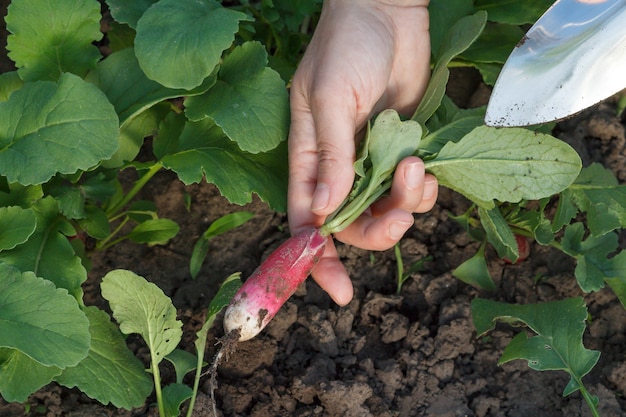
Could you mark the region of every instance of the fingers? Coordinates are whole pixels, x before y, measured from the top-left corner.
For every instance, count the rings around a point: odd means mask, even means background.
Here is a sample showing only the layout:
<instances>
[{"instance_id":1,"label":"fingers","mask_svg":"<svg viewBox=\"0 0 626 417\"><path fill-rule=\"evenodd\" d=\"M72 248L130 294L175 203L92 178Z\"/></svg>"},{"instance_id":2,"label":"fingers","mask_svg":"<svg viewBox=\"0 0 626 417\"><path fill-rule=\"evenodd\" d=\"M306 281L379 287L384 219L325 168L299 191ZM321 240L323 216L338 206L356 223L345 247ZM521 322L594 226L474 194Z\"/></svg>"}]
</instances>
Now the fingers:
<instances>
[{"instance_id":1,"label":"fingers","mask_svg":"<svg viewBox=\"0 0 626 417\"><path fill-rule=\"evenodd\" d=\"M346 305L352 300L353 294L353 288L352 283L346 270L338 256L334 245L331 240L327 245L324 254L322 258L311 274L313 278L322 289L327 292L334 302L341 306Z\"/></svg>"}]
</instances>

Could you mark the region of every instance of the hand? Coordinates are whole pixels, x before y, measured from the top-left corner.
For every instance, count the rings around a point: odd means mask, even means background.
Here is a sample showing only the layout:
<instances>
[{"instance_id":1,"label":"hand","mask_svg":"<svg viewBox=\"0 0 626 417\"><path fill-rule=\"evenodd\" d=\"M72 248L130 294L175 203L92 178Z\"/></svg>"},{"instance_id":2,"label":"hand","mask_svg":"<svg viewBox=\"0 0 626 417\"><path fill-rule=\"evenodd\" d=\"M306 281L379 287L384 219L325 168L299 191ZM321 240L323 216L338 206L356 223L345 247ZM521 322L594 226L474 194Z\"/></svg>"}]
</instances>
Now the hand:
<instances>
[{"instance_id":1,"label":"hand","mask_svg":"<svg viewBox=\"0 0 626 417\"><path fill-rule=\"evenodd\" d=\"M425 90L430 73L429 19L426 0L405 1L359 0L325 0L321 17L311 42L294 77L291 88L291 125L289 137L289 152L290 170L288 201L288 212L291 231L295 233L306 226L320 226L326 217L336 209L349 193L354 179L355 138L371 116L387 108L394 108L401 114L410 115L415 109ZM412 212L424 212L431 209L437 199L437 183L434 177L424 174L424 164L416 157L408 157L398 165L390 194L373 205L368 212L335 237L340 241L369 250L384 250L392 247L414 223ZM349 303L353 295L352 284L345 269L339 260L334 245L330 244L312 275L319 285L341 306Z\"/></svg>"}]
</instances>

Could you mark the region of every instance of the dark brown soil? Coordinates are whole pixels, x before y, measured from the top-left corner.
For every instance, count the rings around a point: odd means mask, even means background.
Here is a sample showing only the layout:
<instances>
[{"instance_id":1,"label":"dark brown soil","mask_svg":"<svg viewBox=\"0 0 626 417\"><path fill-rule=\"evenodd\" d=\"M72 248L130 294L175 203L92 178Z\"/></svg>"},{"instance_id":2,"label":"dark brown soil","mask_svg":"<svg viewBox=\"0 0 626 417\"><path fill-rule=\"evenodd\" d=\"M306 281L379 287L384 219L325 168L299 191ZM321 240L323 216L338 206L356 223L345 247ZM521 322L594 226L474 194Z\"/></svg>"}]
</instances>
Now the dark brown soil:
<instances>
[{"instance_id":1,"label":"dark brown soil","mask_svg":"<svg viewBox=\"0 0 626 417\"><path fill-rule=\"evenodd\" d=\"M499 354L519 329L500 326L487 337L477 338L470 315L470 301L477 296L519 304L554 300L582 294L575 283L573 260L549 248L533 245L530 259L517 265L508 265L489 252L489 266L498 288L495 293L483 293L455 279L450 271L475 253L477 246L448 215L462 213L469 204L458 194L442 189L437 206L429 213L415 216L415 226L400 243L406 265L431 255L426 271L413 275L396 295L395 257L392 251L372 253L339 244L340 254L353 279L356 295L348 307L337 307L312 280L307 281L258 338L242 344L218 370L217 407L221 416L274 417L278 416L375 417L408 416L464 417L590 416L580 394L561 397L569 378L564 372L535 372L520 360L498 367ZM182 226L179 235L165 246L150 247L126 243L93 257L94 267L85 286L86 303L108 308L98 293L100 278L117 267L131 270L158 284L173 300L186 327L182 347L193 352L193 335L203 321L207 306L220 282L236 270L248 276L268 253L288 236L285 216L271 211L259 201L242 208L228 204L210 184L183 186L173 174L163 172L144 190L144 197L156 201L160 215L174 220ZM609 290L583 295L593 319L584 337L585 347L603 352L599 363L583 382L599 398L603 417L623 416L626 412L626 311ZM626 180L624 121L615 115L615 100L611 100L558 125L554 133L574 146L587 162L597 161L614 170L622 183ZM142 408L129 411L102 406L78 392L51 384L30 397L28 405L0 403L0 416L157 416L151 397ZM227 213L244 209L257 213L249 223L212 241L209 255L199 277L192 281L187 268L194 242L212 221ZM461 73L459 89L449 93L461 104L483 104L489 90ZM208 376L202 383L195 416L211 416ZM127 343L147 363L147 351L141 340L131 336ZM165 383L172 382L173 372L164 365ZM223 335L219 319L211 340ZM218 347L209 341L207 357L212 357ZM186 195L192 197L189 211L184 204Z\"/></svg>"}]
</instances>

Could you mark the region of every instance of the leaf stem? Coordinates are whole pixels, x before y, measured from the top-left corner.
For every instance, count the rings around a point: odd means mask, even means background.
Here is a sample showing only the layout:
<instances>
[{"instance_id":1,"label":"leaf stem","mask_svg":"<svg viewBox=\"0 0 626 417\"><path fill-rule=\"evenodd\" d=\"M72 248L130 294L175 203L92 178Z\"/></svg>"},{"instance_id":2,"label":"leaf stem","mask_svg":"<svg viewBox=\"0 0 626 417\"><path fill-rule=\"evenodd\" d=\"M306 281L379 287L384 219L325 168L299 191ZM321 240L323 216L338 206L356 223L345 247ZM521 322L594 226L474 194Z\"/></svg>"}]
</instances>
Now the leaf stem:
<instances>
[{"instance_id":1,"label":"leaf stem","mask_svg":"<svg viewBox=\"0 0 626 417\"><path fill-rule=\"evenodd\" d=\"M153 376L155 387L155 394L156 394L159 413L160 417L166 417L161 385L160 371L159 370L158 364L155 359L156 352L151 350L151 364Z\"/></svg>"},{"instance_id":2,"label":"leaf stem","mask_svg":"<svg viewBox=\"0 0 626 417\"><path fill-rule=\"evenodd\" d=\"M106 211L107 217L110 218L116 214L120 210L129 203L146 184L163 166L161 162L155 162L155 164L150 167L145 174L138 179L133 186L125 196L115 204Z\"/></svg>"},{"instance_id":3,"label":"leaf stem","mask_svg":"<svg viewBox=\"0 0 626 417\"><path fill-rule=\"evenodd\" d=\"M579 378L575 378L578 383L580 392L588 406L593 416L594 417L600 417L599 411L597 409L597 402L591 394L587 390Z\"/></svg>"},{"instance_id":4,"label":"leaf stem","mask_svg":"<svg viewBox=\"0 0 626 417\"><path fill-rule=\"evenodd\" d=\"M96 243L96 249L103 250L108 248L118 243L126 237L119 238L111 242L111 239L118 234L130 218L126 217L120 223L112 233L108 236L102 240Z\"/></svg>"}]
</instances>

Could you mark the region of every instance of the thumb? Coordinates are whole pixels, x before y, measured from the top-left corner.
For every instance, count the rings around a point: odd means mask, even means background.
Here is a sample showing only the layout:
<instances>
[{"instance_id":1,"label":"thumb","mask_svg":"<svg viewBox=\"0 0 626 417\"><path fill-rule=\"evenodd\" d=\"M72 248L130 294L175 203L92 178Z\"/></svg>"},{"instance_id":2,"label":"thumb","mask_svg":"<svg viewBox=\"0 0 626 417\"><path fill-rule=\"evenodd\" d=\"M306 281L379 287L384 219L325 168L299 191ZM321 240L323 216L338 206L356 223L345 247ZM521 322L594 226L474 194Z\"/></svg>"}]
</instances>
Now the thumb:
<instances>
[{"instance_id":1,"label":"thumb","mask_svg":"<svg viewBox=\"0 0 626 417\"><path fill-rule=\"evenodd\" d=\"M353 165L355 157L355 116L345 111L337 110L346 108L345 104L333 106L327 101L323 107L313 112L315 121L318 156L318 170L317 183L310 208L316 215L325 216L333 212L343 201L350 191L354 180L354 172Z\"/></svg>"}]
</instances>

